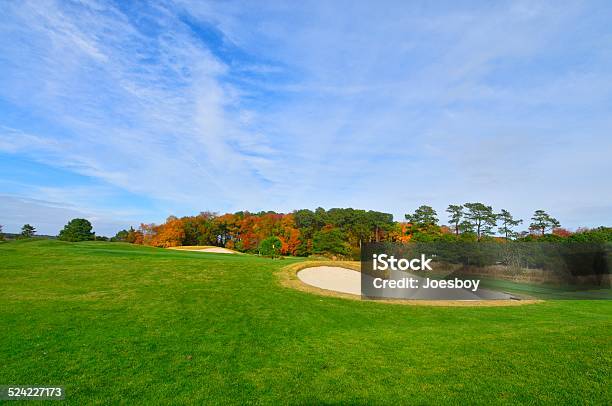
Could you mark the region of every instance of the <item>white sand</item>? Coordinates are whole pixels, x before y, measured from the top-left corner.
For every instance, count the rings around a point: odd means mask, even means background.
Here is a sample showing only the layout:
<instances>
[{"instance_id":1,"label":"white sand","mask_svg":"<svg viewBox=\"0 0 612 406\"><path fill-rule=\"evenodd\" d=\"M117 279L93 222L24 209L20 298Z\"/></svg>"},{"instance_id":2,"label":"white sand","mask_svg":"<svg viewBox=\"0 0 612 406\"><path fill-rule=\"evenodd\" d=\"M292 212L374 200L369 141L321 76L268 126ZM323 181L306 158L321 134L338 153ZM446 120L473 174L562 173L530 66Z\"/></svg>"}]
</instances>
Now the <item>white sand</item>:
<instances>
[{"instance_id":1,"label":"white sand","mask_svg":"<svg viewBox=\"0 0 612 406\"><path fill-rule=\"evenodd\" d=\"M209 247L211 248L197 249L181 249L181 251L187 251L202 252L215 253L232 254L236 254L236 252L232 250L226 248L220 247Z\"/></svg>"},{"instance_id":2,"label":"white sand","mask_svg":"<svg viewBox=\"0 0 612 406\"><path fill-rule=\"evenodd\" d=\"M360 272L340 267L326 266L305 268L297 273L297 277L303 282L309 285L328 290L357 295L361 295L361 288L362 276ZM466 289L445 289L441 288L413 289L406 289L394 288L396 289L385 289L385 298L411 299L434 300L463 300L468 301L488 299L511 299L511 294L483 289L473 292ZM395 279L408 275L421 281L420 286L423 282L424 277L403 273L400 275L396 275ZM371 285L373 278L368 275L364 275L364 283Z\"/></svg>"},{"instance_id":3,"label":"white sand","mask_svg":"<svg viewBox=\"0 0 612 406\"><path fill-rule=\"evenodd\" d=\"M359 295L361 294L361 276L360 272L340 267L321 266L303 269L297 273L298 278L305 283L320 288L334 291Z\"/></svg>"}]
</instances>

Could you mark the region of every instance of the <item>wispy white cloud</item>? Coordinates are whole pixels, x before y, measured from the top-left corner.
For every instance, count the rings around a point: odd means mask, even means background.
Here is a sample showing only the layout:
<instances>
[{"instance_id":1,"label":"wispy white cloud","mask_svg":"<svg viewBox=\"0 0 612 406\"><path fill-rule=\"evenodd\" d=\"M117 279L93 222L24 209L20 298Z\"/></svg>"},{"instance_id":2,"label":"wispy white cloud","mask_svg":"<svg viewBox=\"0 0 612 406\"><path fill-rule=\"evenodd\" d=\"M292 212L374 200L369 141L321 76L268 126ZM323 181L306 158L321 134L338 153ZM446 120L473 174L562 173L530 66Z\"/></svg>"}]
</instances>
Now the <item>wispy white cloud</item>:
<instances>
[{"instance_id":1,"label":"wispy white cloud","mask_svg":"<svg viewBox=\"0 0 612 406\"><path fill-rule=\"evenodd\" d=\"M250 132L241 126L244 113L233 88L221 80L228 67L213 56L202 41L194 37L170 8L162 7L151 17L159 32L153 36L146 36L119 10L109 5L93 2L73 8L65 3L32 3L12 7L11 26L5 29L13 38L19 37L23 40L3 44L10 74L15 74L26 68L38 90L30 101L34 109L68 129L53 142L43 135L4 136L2 140L5 151L19 149L37 159L69 167L129 190L172 202L183 201L192 206L203 200L211 206L217 199L236 200L239 195L258 192L253 174L271 151L260 134ZM24 97L25 80L2 95L19 103ZM257 157L242 153L241 149L257 150ZM60 148L61 160L56 159Z\"/></svg>"},{"instance_id":2,"label":"wispy white cloud","mask_svg":"<svg viewBox=\"0 0 612 406\"><path fill-rule=\"evenodd\" d=\"M610 67L612 59L600 42L611 35L604 22L610 8L597 13L580 3L569 3L557 8L554 3L513 2L469 9L450 5L435 7L387 1L380 7L355 2L322 6L304 2L291 14L277 2L266 3L254 14L234 2L218 7L191 5L193 13L216 23L235 43L268 56L275 56L299 73L299 79L285 83L262 83L269 91L290 93L289 101L264 118L278 133L295 135L285 152L289 161L304 162L290 169L280 185L298 178L301 186L286 194L298 208L314 194L321 205L362 205L402 213L428 201L442 211L447 203L483 199L528 217L537 205L558 213L560 217L590 201L610 201L610 193L601 187L609 182L602 177L610 163L600 159L599 152L612 150L605 110L610 107ZM568 190L580 190L580 197L565 199ZM573 182L567 185L558 176L562 173ZM580 57L590 57L591 64L582 63Z\"/></svg>"},{"instance_id":3,"label":"wispy white cloud","mask_svg":"<svg viewBox=\"0 0 612 406\"><path fill-rule=\"evenodd\" d=\"M454 4L423 4L388 1L375 7L370 2L200 2L182 1L123 5L89 0L78 4L59 2L4 3L0 32L0 97L51 126L54 130L0 121L0 150L84 174L116 188L155 200L161 212L156 221L171 213L184 214L202 209L224 210L346 206L380 209L400 215L425 202L443 211L445 204L480 199L526 216L535 208L546 208L573 226L582 224L574 212L612 200L605 173L612 170L602 151L611 151L609 111L612 91L612 54L603 46L612 36L607 24L611 7L591 8L580 3L508 2L468 8ZM53 196L48 199L71 199L70 194ZM585 217L583 223L606 222ZM93 208L93 203L82 200L78 203ZM580 192L568 199L568 190Z\"/></svg>"}]
</instances>

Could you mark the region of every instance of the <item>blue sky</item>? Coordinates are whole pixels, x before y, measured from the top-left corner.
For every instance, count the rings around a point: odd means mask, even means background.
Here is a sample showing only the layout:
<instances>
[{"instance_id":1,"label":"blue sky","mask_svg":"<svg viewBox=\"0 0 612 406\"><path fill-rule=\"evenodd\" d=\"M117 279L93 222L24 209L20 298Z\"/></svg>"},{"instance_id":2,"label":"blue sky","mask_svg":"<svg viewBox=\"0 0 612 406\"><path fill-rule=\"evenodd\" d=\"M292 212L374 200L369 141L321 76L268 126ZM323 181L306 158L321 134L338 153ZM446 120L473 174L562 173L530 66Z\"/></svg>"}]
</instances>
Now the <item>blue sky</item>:
<instances>
[{"instance_id":1,"label":"blue sky","mask_svg":"<svg viewBox=\"0 0 612 406\"><path fill-rule=\"evenodd\" d=\"M612 6L609 2L488 2L346 1L194 2L10 1L0 2L0 224L11 233L28 221L42 233L55 234L72 217L88 217L99 234L112 235L119 229L142 222L161 222L169 215L190 215L206 210L221 212L346 207L374 209L393 213L399 219L422 204L431 204L443 217L447 204L481 201L527 220L535 209L545 209L568 227L612 225Z\"/></svg>"}]
</instances>

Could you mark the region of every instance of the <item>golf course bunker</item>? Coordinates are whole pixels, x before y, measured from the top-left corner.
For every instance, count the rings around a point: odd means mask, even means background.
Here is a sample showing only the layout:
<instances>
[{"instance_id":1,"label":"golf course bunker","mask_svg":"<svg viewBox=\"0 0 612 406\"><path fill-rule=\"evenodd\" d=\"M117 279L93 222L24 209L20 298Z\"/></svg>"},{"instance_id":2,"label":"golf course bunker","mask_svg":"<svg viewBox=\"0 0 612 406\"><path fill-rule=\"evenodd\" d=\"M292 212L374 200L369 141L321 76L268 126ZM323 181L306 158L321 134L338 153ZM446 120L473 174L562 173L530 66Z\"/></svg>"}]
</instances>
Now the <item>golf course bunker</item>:
<instances>
[{"instance_id":1,"label":"golf course bunker","mask_svg":"<svg viewBox=\"0 0 612 406\"><path fill-rule=\"evenodd\" d=\"M221 247L210 247L212 248L207 248L196 250L189 250L192 251L204 252L213 253L234 254L236 252L229 249Z\"/></svg>"},{"instance_id":2,"label":"golf course bunker","mask_svg":"<svg viewBox=\"0 0 612 406\"><path fill-rule=\"evenodd\" d=\"M170 249L181 251L199 252L212 253L233 254L237 254L237 252L223 247L209 247L201 248L195 247L191 248L187 247L170 247Z\"/></svg>"},{"instance_id":3,"label":"golf course bunker","mask_svg":"<svg viewBox=\"0 0 612 406\"><path fill-rule=\"evenodd\" d=\"M361 295L361 273L356 271L345 268L332 266L317 266L303 269L297 273L297 277L303 282L309 285L323 289L344 293L357 295Z\"/></svg>"},{"instance_id":4,"label":"golf course bunker","mask_svg":"<svg viewBox=\"0 0 612 406\"><path fill-rule=\"evenodd\" d=\"M511 294L487 289L479 289L475 291L463 288L450 289L440 288L397 288L385 290L385 295L382 299L426 300L441 301L471 301L494 300L511 300L515 299ZM331 291L355 295L361 295L362 274L355 270L334 266L318 266L302 269L297 274L298 279L310 286ZM408 275L418 280L420 286L425 286L425 278L411 274L402 273L401 277ZM372 284L375 280L367 274L362 282Z\"/></svg>"}]
</instances>

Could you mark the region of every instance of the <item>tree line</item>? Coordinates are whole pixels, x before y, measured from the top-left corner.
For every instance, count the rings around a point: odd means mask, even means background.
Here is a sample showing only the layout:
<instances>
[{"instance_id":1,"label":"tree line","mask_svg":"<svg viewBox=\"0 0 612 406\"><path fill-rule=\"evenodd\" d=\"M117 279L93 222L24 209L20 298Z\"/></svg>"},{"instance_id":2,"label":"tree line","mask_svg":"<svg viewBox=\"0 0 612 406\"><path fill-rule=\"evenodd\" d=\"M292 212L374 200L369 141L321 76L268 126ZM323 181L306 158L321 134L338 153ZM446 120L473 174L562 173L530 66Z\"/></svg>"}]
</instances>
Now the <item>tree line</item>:
<instances>
[{"instance_id":1,"label":"tree line","mask_svg":"<svg viewBox=\"0 0 612 406\"><path fill-rule=\"evenodd\" d=\"M508 210L503 209L497 214L492 207L478 202L459 205L450 204L446 210L448 217L449 226L439 226L438 221L438 216L435 210L430 206L422 205L412 214L406 214L405 218L411 225L411 233L417 238L431 239L449 231L445 228L450 228L456 237L461 235L468 240L474 239L478 241L498 234L507 240L534 234L545 235L547 231L559 229L561 225L559 221L551 216L543 210L535 210L528 231L517 232L516 227L523 223L523 219L516 219Z\"/></svg>"},{"instance_id":2,"label":"tree line","mask_svg":"<svg viewBox=\"0 0 612 406\"><path fill-rule=\"evenodd\" d=\"M393 221L393 215L386 213L346 208L338 208L327 210L320 208L313 211L306 209L298 210L291 213L262 212L254 213L243 211L231 214L218 215L210 212L203 212L198 215L179 218L170 215L164 224L141 224L138 229L121 230L112 240L163 247L169 247L185 245L215 245L246 252L259 252L269 246L274 250L283 255L306 256L314 254L330 254L344 256L353 256L364 242L381 241L407 241L408 237L401 224Z\"/></svg>"},{"instance_id":3,"label":"tree line","mask_svg":"<svg viewBox=\"0 0 612 406\"><path fill-rule=\"evenodd\" d=\"M602 227L594 230L580 229L574 233L562 228L559 221L543 210L536 210L526 230L518 231L518 226L523 223L523 219L516 219L506 208L497 212L490 206L477 202L458 205L452 204L445 210L448 217L447 225L440 224L438 213L430 206L422 205L413 212L405 215L405 221L393 221L393 214L349 208L317 209L313 211L308 209L297 210L290 213L263 212L251 213L244 211L219 215L209 212L203 212L195 216L179 217L171 216L162 224L143 224L137 229L122 230L110 240L163 247L190 245L216 245L244 252L300 256L319 255L330 255L358 258L361 246L365 242L452 241L558 241L564 239L577 240L593 238L612 241L612 228Z\"/></svg>"},{"instance_id":4,"label":"tree line","mask_svg":"<svg viewBox=\"0 0 612 406\"><path fill-rule=\"evenodd\" d=\"M490 206L478 202L449 205L446 210L447 225L440 224L439 215L432 207L425 205L418 207L413 213L405 214L405 221L394 221L392 214L382 212L349 208L315 209L302 209L287 213L278 213L271 211L252 213L245 211L220 215L210 212L202 212L198 215L181 217L169 216L163 224L142 224L138 227L119 231L110 241L117 241L161 247L187 246L192 245L220 246L244 252L296 256L323 255L358 258L362 244L369 242L377 242L486 241L564 241L612 241L612 228L602 227L593 230L581 229L574 233L562 228L560 222L543 210L535 210L526 230L517 230L524 220L515 218L506 208L497 212ZM109 240L104 237L96 236L89 220L77 218L72 220L59 232L58 239L66 241ZM35 233L35 227L25 224L19 238L32 238ZM0 225L0 239L2 239L2 229Z\"/></svg>"}]
</instances>

